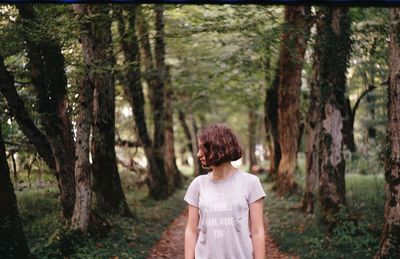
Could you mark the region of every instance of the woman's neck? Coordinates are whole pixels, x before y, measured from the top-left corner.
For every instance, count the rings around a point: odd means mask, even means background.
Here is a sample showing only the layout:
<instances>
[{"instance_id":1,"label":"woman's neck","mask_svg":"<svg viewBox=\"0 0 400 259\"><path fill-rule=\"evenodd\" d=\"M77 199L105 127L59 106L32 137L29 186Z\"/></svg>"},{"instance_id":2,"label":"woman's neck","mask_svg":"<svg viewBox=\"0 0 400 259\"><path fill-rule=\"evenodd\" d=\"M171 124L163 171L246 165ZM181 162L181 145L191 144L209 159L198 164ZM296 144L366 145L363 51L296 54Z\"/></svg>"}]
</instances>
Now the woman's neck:
<instances>
[{"instance_id":1,"label":"woman's neck","mask_svg":"<svg viewBox=\"0 0 400 259\"><path fill-rule=\"evenodd\" d=\"M215 180L223 180L228 178L235 173L238 169L232 166L233 165L229 162L225 162L225 163L220 164L222 165L212 167L212 178Z\"/></svg>"}]
</instances>

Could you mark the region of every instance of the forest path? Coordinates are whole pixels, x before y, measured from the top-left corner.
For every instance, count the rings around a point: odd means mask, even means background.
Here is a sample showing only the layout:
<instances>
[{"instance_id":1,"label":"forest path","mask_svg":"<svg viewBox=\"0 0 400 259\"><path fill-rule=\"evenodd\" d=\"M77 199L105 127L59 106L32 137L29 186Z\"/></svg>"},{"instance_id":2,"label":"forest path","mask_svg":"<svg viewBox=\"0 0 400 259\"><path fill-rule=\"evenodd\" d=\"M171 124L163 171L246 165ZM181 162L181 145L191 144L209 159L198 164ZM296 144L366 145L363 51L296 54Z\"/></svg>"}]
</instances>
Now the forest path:
<instances>
[{"instance_id":1,"label":"forest path","mask_svg":"<svg viewBox=\"0 0 400 259\"><path fill-rule=\"evenodd\" d=\"M184 234L187 220L188 212L186 208L168 227L164 233L163 233L159 242L154 245L150 252L149 259L157 259L161 258L176 259L184 259ZM287 255L280 252L278 247L273 241L269 235L267 226L265 227L266 233L265 239L266 241L266 259L294 259L300 257Z\"/></svg>"}]
</instances>

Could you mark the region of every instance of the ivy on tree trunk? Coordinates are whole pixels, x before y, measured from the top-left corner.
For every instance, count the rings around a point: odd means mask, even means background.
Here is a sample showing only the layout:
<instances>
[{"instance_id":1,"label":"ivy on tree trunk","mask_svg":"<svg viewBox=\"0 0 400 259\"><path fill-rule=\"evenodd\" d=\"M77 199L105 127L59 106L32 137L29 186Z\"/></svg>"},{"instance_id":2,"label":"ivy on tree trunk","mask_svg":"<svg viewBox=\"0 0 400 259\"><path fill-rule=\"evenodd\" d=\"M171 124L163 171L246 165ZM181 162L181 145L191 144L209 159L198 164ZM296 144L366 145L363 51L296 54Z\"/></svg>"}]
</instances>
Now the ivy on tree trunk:
<instances>
[{"instance_id":1,"label":"ivy on tree trunk","mask_svg":"<svg viewBox=\"0 0 400 259\"><path fill-rule=\"evenodd\" d=\"M345 205L346 198L345 193L345 161L343 155L344 140L342 131L343 127L343 115L340 108L344 106L345 99L346 79L346 74L350 53L351 46L350 35L350 19L348 15L348 8L340 7L321 7L322 20L317 32L317 46L315 50L318 57L319 66L318 85L319 89L321 104L318 110L320 112L321 128L318 134L319 141L318 152L319 186L319 199L320 203L322 220L333 228L336 223L336 215L341 207Z\"/></svg>"},{"instance_id":2,"label":"ivy on tree trunk","mask_svg":"<svg viewBox=\"0 0 400 259\"><path fill-rule=\"evenodd\" d=\"M27 54L29 60L28 65L31 79L37 93L38 101L38 108L47 138L50 144L55 161L56 172L58 176L61 200L64 215L68 220L72 216L75 198L75 189L74 166L75 154L72 130L72 125L67 112L67 80L64 69L64 60L59 42L47 35L41 35L36 39L29 34L24 32ZM47 26L40 22L32 5L17 5L22 21L27 30Z\"/></svg>"},{"instance_id":3,"label":"ivy on tree trunk","mask_svg":"<svg viewBox=\"0 0 400 259\"><path fill-rule=\"evenodd\" d=\"M278 89L278 115L279 141L281 152L281 157L278 168L278 179L277 183L278 191L281 194L298 192L298 188L294 178L294 174L297 164L298 143L299 131L299 109L301 78L301 74L306 46L310 31L310 25L309 21L310 15L310 6L289 6L285 8L285 21L280 50L279 65L280 81Z\"/></svg>"},{"instance_id":4,"label":"ivy on tree trunk","mask_svg":"<svg viewBox=\"0 0 400 259\"><path fill-rule=\"evenodd\" d=\"M18 211L17 202L10 176L10 172L6 157L6 153L4 141L2 134L2 130L0 125L0 253L3 258L34 258L30 253L24 233L20 216Z\"/></svg>"},{"instance_id":5,"label":"ivy on tree trunk","mask_svg":"<svg viewBox=\"0 0 400 259\"><path fill-rule=\"evenodd\" d=\"M400 120L400 46L399 42L400 29L399 25L400 15L400 8L392 8L390 11L390 21L389 62L389 78L388 101L388 117L387 140L387 145L385 163L385 191L386 195L384 213L384 222L379 251L378 251L374 258L400 258L400 126L399 128Z\"/></svg>"}]
</instances>

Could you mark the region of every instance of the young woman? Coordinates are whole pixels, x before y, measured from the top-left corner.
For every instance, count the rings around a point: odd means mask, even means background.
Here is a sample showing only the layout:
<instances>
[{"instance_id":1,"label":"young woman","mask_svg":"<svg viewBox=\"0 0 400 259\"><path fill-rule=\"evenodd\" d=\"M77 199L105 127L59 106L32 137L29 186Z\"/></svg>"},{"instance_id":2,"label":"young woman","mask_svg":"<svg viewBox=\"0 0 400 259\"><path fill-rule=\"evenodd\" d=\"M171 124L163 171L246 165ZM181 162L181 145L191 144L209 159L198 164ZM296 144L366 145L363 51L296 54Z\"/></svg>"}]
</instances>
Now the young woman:
<instances>
[{"instance_id":1,"label":"young woman","mask_svg":"<svg viewBox=\"0 0 400 259\"><path fill-rule=\"evenodd\" d=\"M242 157L242 152L237 139L230 129L223 124L213 124L201 130L198 137L199 147L198 156L203 167L212 169L210 173L196 177L189 186L184 199L188 204L188 221L185 233L185 259L265 259L265 244L263 214L263 200L265 194L258 177L248 173L241 172L230 163Z\"/></svg>"}]
</instances>

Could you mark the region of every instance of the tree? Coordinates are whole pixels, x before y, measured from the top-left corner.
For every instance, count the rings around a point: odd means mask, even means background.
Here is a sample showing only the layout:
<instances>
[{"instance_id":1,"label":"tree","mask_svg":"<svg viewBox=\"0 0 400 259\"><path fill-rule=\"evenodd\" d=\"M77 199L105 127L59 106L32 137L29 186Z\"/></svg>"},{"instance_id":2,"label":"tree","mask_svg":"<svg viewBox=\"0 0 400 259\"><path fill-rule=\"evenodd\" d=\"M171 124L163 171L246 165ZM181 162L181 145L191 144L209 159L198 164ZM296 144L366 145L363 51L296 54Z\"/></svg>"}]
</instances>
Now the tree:
<instances>
[{"instance_id":1,"label":"tree","mask_svg":"<svg viewBox=\"0 0 400 259\"><path fill-rule=\"evenodd\" d=\"M169 76L168 69L167 70L167 78L168 78L165 91L165 142L165 161L166 171L169 176L170 185L174 185L172 189L178 188L182 186L182 177L181 173L178 168L176 162L175 150L174 141L174 131L173 127L174 123L173 116L173 107L174 95L172 87L172 83Z\"/></svg>"},{"instance_id":2,"label":"tree","mask_svg":"<svg viewBox=\"0 0 400 259\"><path fill-rule=\"evenodd\" d=\"M310 103L306 116L305 131L306 131L305 142L306 173L305 175L306 181L304 193L302 201L302 210L307 213L312 214L314 210L315 192L318 183L319 165L318 154L319 156L319 134L321 131L321 114L319 111L321 108L321 96L319 84L321 73L321 61L321 51L314 51L313 58L312 76L310 84ZM318 12L317 28L317 31L321 31L323 26L322 17ZM321 41L317 40L313 48L317 50L321 48Z\"/></svg>"},{"instance_id":3,"label":"tree","mask_svg":"<svg viewBox=\"0 0 400 259\"><path fill-rule=\"evenodd\" d=\"M44 129L52 150L55 161L56 172L58 176L59 181L61 201L65 218L70 219L73 212L75 197L75 187L74 168L75 156L74 143L72 131L72 125L67 112L67 81L64 64L64 58L61 52L61 47L58 41L48 35L40 35L36 38L32 35L28 33L28 29L34 29L38 27L45 26L36 14L32 5L23 4L25 5L17 5L23 24L26 28L24 35L28 59L29 59L28 66L32 83L36 91L38 99L38 107Z\"/></svg>"},{"instance_id":4,"label":"tree","mask_svg":"<svg viewBox=\"0 0 400 259\"><path fill-rule=\"evenodd\" d=\"M137 18L137 6L127 6L125 12L118 16L118 26L119 34L123 36L120 39L120 43L124 56L124 71L123 69L124 80L123 84L125 93L132 107L136 126L137 135L144 150L148 165L149 172L148 185L151 196L156 199L162 199L168 197L169 193L168 186L168 179L165 171L164 154L159 152L161 149L155 150L154 142L150 139L145 118L144 106L145 100L141 80L139 47L135 29L137 21L141 18ZM162 135L165 134L163 130Z\"/></svg>"},{"instance_id":5,"label":"tree","mask_svg":"<svg viewBox=\"0 0 400 259\"><path fill-rule=\"evenodd\" d=\"M353 107L351 107L349 98L347 98L346 97L344 106L342 109L342 114L344 114L343 131L344 142L347 147L351 152L355 152L356 150L356 145L354 139L354 126L356 113L358 108L361 101L366 96L368 101L368 94L375 89L376 89L376 85L368 85L367 88L358 97ZM375 131L372 127L370 131Z\"/></svg>"},{"instance_id":6,"label":"tree","mask_svg":"<svg viewBox=\"0 0 400 259\"><path fill-rule=\"evenodd\" d=\"M197 127L196 127L194 119L191 113L189 115L190 119L189 126L186 120L186 116L184 112L180 109L179 110L178 114L181 125L181 126L184 132L187 148L190 152L192 156L193 160L194 167L194 171L193 176L197 176L203 173L203 168L202 170L201 164L197 156L198 149L197 142Z\"/></svg>"},{"instance_id":7,"label":"tree","mask_svg":"<svg viewBox=\"0 0 400 259\"><path fill-rule=\"evenodd\" d=\"M280 81L278 89L278 117L279 139L281 154L278 170L278 176L277 187L280 194L297 192L297 184L294 180L294 174L297 164L298 143L299 133L299 107L301 80L301 74L306 46L310 31L310 7L304 6L290 6L285 8L285 26L282 37L280 52L280 63L279 65Z\"/></svg>"},{"instance_id":8,"label":"tree","mask_svg":"<svg viewBox=\"0 0 400 259\"><path fill-rule=\"evenodd\" d=\"M170 188L169 193L174 192L175 188L181 186L181 175L177 167L176 162L174 147L173 115L173 93L171 85L170 74L165 62L166 48L165 44L164 11L164 5L156 5L154 9L155 13L155 27L156 31L154 48L155 58L155 65L161 86L155 95L159 95L160 100L157 103L157 113L163 107L162 102L164 105L164 116L159 116L154 120L164 120L164 150L165 170L167 175ZM155 127L159 127L156 124Z\"/></svg>"},{"instance_id":9,"label":"tree","mask_svg":"<svg viewBox=\"0 0 400 259\"><path fill-rule=\"evenodd\" d=\"M253 109L248 112L248 128L249 148L249 163L250 161L249 170L250 172L253 171L253 168L256 164L257 166L257 160L255 155L256 129L257 123L256 118L256 114Z\"/></svg>"},{"instance_id":10,"label":"tree","mask_svg":"<svg viewBox=\"0 0 400 259\"><path fill-rule=\"evenodd\" d=\"M23 231L22 224L18 210L16 197L10 177L10 172L6 157L6 153L4 141L2 134L2 130L0 125L0 252L3 258L34 258L30 253L25 236ZM1 66L4 66L2 58L0 60Z\"/></svg>"},{"instance_id":11,"label":"tree","mask_svg":"<svg viewBox=\"0 0 400 259\"><path fill-rule=\"evenodd\" d=\"M122 187L117 165L115 149L115 107L114 68L114 59L112 51L111 24L110 9L109 5L88 5L87 10L88 16L84 18L89 20L90 36L90 44L87 49L82 50L88 54L89 74L92 74L91 79L94 85L93 106L92 140L93 172L93 190L95 194L95 206L101 211L114 213L126 216L131 216Z\"/></svg>"},{"instance_id":12,"label":"tree","mask_svg":"<svg viewBox=\"0 0 400 259\"><path fill-rule=\"evenodd\" d=\"M346 74L350 51L351 44L350 37L350 19L348 15L348 8L336 7L321 7L322 23L319 27L315 52L318 58L319 74L318 79L321 104L318 110L320 113L319 117L322 121L321 127L321 131L317 133L319 140L318 152L319 186L319 198L321 209L322 220L334 228L336 221L336 214L345 203L345 161L343 155L343 117L341 111L345 101L346 78Z\"/></svg>"},{"instance_id":13,"label":"tree","mask_svg":"<svg viewBox=\"0 0 400 259\"><path fill-rule=\"evenodd\" d=\"M400 66L399 62L400 56L400 47L399 40L400 30L398 24L400 17L400 8L390 8L390 14L389 69L388 110L387 145L385 163L385 191L386 195L384 213L384 223L381 237L379 250L374 258L398 258L400 255L400 214L399 210L400 206L400 148L399 144L400 134L399 120L400 108L400 85L399 76Z\"/></svg>"},{"instance_id":14,"label":"tree","mask_svg":"<svg viewBox=\"0 0 400 259\"><path fill-rule=\"evenodd\" d=\"M91 70L92 54L90 50L93 50L92 31L89 22L81 22L80 31L80 39L83 51L83 61L85 65L85 73L82 77L79 93L78 102L78 114L76 124L76 153L75 170L76 192L76 196L71 224L72 229L80 230L84 233L88 230L91 212L92 197L91 176L92 173L89 159L90 145L90 137L92 118L93 102L94 80L95 82L94 74ZM78 18L82 20L82 16L89 16L87 5L76 4L73 6L76 13L81 17Z\"/></svg>"},{"instance_id":15,"label":"tree","mask_svg":"<svg viewBox=\"0 0 400 259\"><path fill-rule=\"evenodd\" d=\"M1 62L0 63L0 91L6 100L8 109L10 113L15 119L19 127L36 149L41 157L46 163L49 168L55 172L56 170L55 163L51 148L49 143L45 135L38 129L33 121L30 116L25 106L24 102L18 93L15 87L15 82L14 77L6 68L3 61L5 59L0 55ZM55 177L58 177L57 173Z\"/></svg>"}]
</instances>

